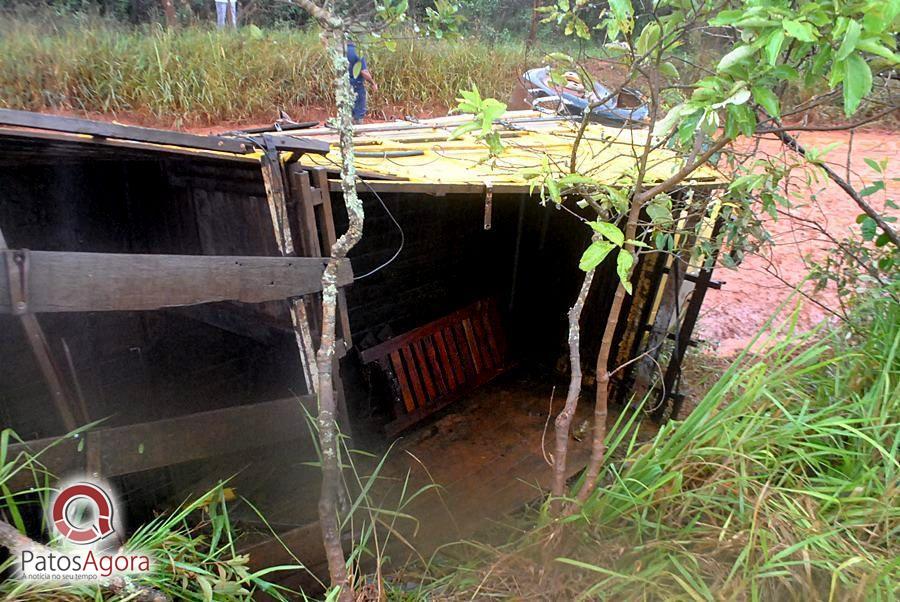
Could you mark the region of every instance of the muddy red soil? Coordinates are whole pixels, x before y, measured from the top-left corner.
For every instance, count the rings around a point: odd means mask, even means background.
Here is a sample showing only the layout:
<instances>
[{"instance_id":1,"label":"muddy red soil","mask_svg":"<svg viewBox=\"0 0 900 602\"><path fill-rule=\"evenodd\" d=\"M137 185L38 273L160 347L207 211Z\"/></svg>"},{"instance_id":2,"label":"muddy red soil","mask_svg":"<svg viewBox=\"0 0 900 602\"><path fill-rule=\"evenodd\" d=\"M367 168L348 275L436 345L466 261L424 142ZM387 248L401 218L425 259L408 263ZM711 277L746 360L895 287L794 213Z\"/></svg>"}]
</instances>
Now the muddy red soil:
<instances>
[{"instance_id":1,"label":"muddy red soil","mask_svg":"<svg viewBox=\"0 0 900 602\"><path fill-rule=\"evenodd\" d=\"M798 172L789 185L790 199L794 206L784 211L777 221L766 219L775 244L756 255L747 257L737 270L718 269L716 278L727 282L720 291L712 290L707 294L698 329L698 336L714 346L719 356L731 356L744 349L767 319L791 294L795 285L801 284L808 271L808 261L822 261L832 244L812 224L820 225L835 238L860 235L855 219L862 211L843 191L823 176L809 187ZM826 160L839 174L846 176L847 157L850 150L850 180L857 191L881 177L864 163L864 159L888 160L887 176L888 198L891 192L891 180L900 176L900 133L893 131L862 131L851 136L845 132L809 132L799 135L800 144L821 149L833 143L841 144L826 155ZM828 310L840 308L833 288L814 293L810 282L806 282L801 288L823 307L807 299L800 309L798 327L807 329L823 321L837 319ZM776 157L783 156L792 161L797 160L774 139L763 141L760 151ZM866 199L879 210L884 210L885 193L878 193Z\"/></svg>"}]
</instances>

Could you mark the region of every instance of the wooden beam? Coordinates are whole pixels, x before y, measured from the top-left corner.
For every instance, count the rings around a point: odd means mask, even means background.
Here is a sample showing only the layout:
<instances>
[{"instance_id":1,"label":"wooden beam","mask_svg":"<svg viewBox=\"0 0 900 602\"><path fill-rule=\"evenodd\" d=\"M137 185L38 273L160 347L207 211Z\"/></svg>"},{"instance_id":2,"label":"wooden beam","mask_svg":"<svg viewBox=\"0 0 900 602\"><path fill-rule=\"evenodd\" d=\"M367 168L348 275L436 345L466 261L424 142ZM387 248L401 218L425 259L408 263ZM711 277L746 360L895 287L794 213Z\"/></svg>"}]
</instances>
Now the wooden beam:
<instances>
[{"instance_id":1,"label":"wooden beam","mask_svg":"<svg viewBox=\"0 0 900 602\"><path fill-rule=\"evenodd\" d=\"M24 263L17 261L13 255L6 254L0 262L0 282L7 282L6 294L0 289L0 304L5 302L18 315L29 345L41 371L64 427L70 431L77 427L75 407L68 395L63 384L64 380L60 369L54 358L42 328L35 315L25 312L27 308L24 292ZM0 252L6 252L7 244L2 230L0 230Z\"/></svg>"},{"instance_id":2,"label":"wooden beam","mask_svg":"<svg viewBox=\"0 0 900 602\"><path fill-rule=\"evenodd\" d=\"M284 169L277 150L267 148L260 160L260 162L274 236L282 255L286 258L295 256L295 252L287 205L287 192L284 176ZM309 392L316 393L318 385L318 372L316 354L312 339L306 305L303 299L291 299L288 304L305 381ZM320 281L316 292L322 289L321 280L323 272L319 272ZM319 257L313 260L323 261Z\"/></svg>"},{"instance_id":3,"label":"wooden beam","mask_svg":"<svg viewBox=\"0 0 900 602\"><path fill-rule=\"evenodd\" d=\"M317 154L326 155L330 150L330 144L322 140L291 136L276 136L266 133L261 135L262 140L266 148L282 151L300 152L306 154Z\"/></svg>"},{"instance_id":4,"label":"wooden beam","mask_svg":"<svg viewBox=\"0 0 900 602\"><path fill-rule=\"evenodd\" d=\"M301 407L315 408L314 396L303 396L198 413L150 422L124 426L100 428L83 433L76 437L50 438L11 445L6 458L14 458L21 453L40 454L38 459L53 475L62 476L71 472L84 472L91 449L100 458L98 472L108 478L231 453L292 440L309 438L309 432L304 426L304 413ZM13 490L24 489L34 485L30 471L22 471L10 479Z\"/></svg>"},{"instance_id":5,"label":"wooden beam","mask_svg":"<svg viewBox=\"0 0 900 602\"><path fill-rule=\"evenodd\" d=\"M485 195L485 185L476 183L455 183L394 181L378 179L372 179L360 173L365 181L359 181L356 186L357 191L361 193L397 193L422 194L439 197L445 196L449 194ZM511 194L518 195L528 195L537 194L537 191L532 192L527 184L501 184L492 184L493 195ZM695 190L709 190L721 188L722 184L713 182L691 181L687 186ZM336 180L329 180L329 186L331 191L341 191L341 183Z\"/></svg>"},{"instance_id":6,"label":"wooden beam","mask_svg":"<svg viewBox=\"0 0 900 602\"><path fill-rule=\"evenodd\" d=\"M321 277L328 259L288 257L248 257L79 253L39 251L0 251L4 259L11 254L26 257L28 266L24 286L26 311L31 313L81 311L147 310L220 301L234 301L256 303L300 296L321 290ZM12 313L9 277L0 274L0 312ZM349 262L342 262L339 271L339 285L351 284L353 277Z\"/></svg>"},{"instance_id":7,"label":"wooden beam","mask_svg":"<svg viewBox=\"0 0 900 602\"><path fill-rule=\"evenodd\" d=\"M316 186L316 190L322 201L317 208L321 213L321 218L323 241L324 255L329 256L337 238L332 209L331 197L326 169L322 168L312 168L311 176ZM348 348L352 346L352 335L349 320L349 316L345 293L343 289L339 287L337 312L340 328L339 332Z\"/></svg>"},{"instance_id":8,"label":"wooden beam","mask_svg":"<svg viewBox=\"0 0 900 602\"><path fill-rule=\"evenodd\" d=\"M253 145L235 138L228 138L217 136L204 136L172 131L132 126L61 116L6 109L0 109L0 125L12 126L93 136L101 138L113 138L140 142L243 154L251 153L256 150Z\"/></svg>"}]
</instances>

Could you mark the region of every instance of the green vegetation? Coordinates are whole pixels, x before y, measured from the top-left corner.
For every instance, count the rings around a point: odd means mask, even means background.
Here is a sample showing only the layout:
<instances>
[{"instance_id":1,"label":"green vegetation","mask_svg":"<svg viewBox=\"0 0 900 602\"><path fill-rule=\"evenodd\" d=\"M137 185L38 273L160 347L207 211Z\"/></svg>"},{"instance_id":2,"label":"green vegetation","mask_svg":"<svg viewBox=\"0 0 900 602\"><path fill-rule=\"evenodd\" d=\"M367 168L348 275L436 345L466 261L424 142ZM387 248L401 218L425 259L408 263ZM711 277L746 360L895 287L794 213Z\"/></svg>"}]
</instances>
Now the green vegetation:
<instances>
[{"instance_id":1,"label":"green vegetation","mask_svg":"<svg viewBox=\"0 0 900 602\"><path fill-rule=\"evenodd\" d=\"M332 79L322 44L315 33L288 29L263 30L253 27L223 33L198 26L167 30L154 26L132 28L97 19L74 20L57 27L29 19L9 18L0 23L0 105L6 108L110 113L165 124L201 125L227 121L273 120L279 106L298 119L312 111L319 119L333 107ZM369 95L370 117L445 111L453 105L459 90L477 83L486 95L507 98L524 63L523 47L510 45L493 46L476 40L427 40L399 39L395 52L373 47L368 59L379 84L379 93Z\"/></svg>"},{"instance_id":2,"label":"green vegetation","mask_svg":"<svg viewBox=\"0 0 900 602\"><path fill-rule=\"evenodd\" d=\"M798 335L791 318L780 328L767 328L768 350L758 355L745 355L722 376L686 420L667 424L650 443L638 444L632 416L624 416L609 435L610 455L598 487L578 513L566 519L571 541L551 566L541 569L552 524L487 555L475 566L449 572L428 587L451 599L469 599L473 593L528 600L539 591L553 599L766 600L893 600L900 580L900 506L898 500L900 393L900 304L882 293L856 307L850 328Z\"/></svg>"},{"instance_id":3,"label":"green vegetation","mask_svg":"<svg viewBox=\"0 0 900 602\"><path fill-rule=\"evenodd\" d=\"M266 580L278 571L306 570L300 565L274 567L253 572L248 568L248 556L238 554L235 542L237 535L226 505L223 486L219 485L205 495L139 527L123 546L123 552L148 554L154 561L152 572L134 581L134 587L148 588L164 594L173 600L203 601L208 600L246 600L256 591L265 591L276 600L284 600L286 590ZM8 519L23 533L27 532L26 525L35 526L34 511L41 507L49 507L50 477L40 462L42 452L32 455L25 453L11 454L9 445L20 441L9 428L0 431L0 519ZM99 592L96 585L65 585L49 582L30 582L7 579L0 582L0 599L24 602L51 600L108 600L112 602L134 600L136 595L127 588L119 593ZM35 483L33 488L14 492L10 484L15 475L31 473ZM5 574L16 565L16 556L9 556L0 565L0 572Z\"/></svg>"}]
</instances>

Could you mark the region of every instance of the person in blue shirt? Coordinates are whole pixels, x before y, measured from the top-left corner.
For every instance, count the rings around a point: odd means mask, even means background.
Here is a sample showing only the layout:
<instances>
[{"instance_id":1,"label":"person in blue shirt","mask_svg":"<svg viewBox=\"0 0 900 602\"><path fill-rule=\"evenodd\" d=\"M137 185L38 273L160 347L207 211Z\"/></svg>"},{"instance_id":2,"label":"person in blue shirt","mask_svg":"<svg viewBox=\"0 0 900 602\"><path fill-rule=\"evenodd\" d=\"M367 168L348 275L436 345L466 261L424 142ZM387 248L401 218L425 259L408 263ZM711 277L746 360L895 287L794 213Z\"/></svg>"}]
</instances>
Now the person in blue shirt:
<instances>
[{"instance_id":1,"label":"person in blue shirt","mask_svg":"<svg viewBox=\"0 0 900 602\"><path fill-rule=\"evenodd\" d=\"M346 55L349 62L349 68L351 84L356 94L356 99L353 110L353 117L354 123L361 123L366 113L366 92L365 83L368 82L371 86L373 92L377 92L378 88L377 84L369 71L364 57L360 57L354 42L348 42L346 49ZM357 63L362 64L358 75L354 76L355 67Z\"/></svg>"}]
</instances>

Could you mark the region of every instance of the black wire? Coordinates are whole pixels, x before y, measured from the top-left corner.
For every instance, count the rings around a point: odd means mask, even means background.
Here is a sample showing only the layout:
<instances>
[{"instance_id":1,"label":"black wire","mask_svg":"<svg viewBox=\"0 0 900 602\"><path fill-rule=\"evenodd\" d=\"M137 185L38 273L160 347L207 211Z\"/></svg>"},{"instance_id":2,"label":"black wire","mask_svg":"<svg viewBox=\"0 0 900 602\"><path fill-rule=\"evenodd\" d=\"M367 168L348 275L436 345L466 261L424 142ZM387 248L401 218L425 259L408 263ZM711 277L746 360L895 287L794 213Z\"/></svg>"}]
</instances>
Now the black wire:
<instances>
[{"instance_id":1,"label":"black wire","mask_svg":"<svg viewBox=\"0 0 900 602\"><path fill-rule=\"evenodd\" d=\"M398 248L391 258L379 266L368 272L360 276L355 277L354 282L363 279L372 275L386 267L396 259L400 255L405 243L405 235L404 231L381 197L371 186L365 179L360 178L360 180L378 200L391 220L392 220L399 232L401 237L400 244Z\"/></svg>"}]
</instances>

